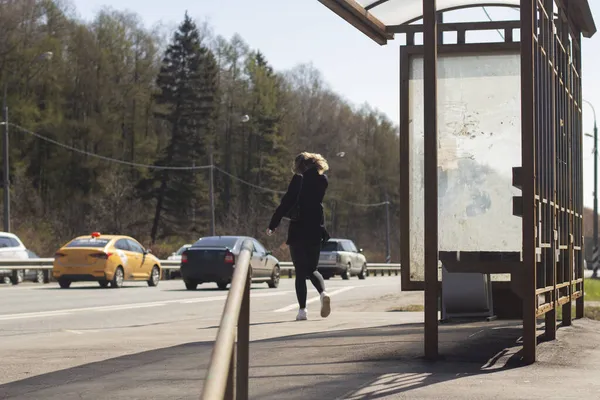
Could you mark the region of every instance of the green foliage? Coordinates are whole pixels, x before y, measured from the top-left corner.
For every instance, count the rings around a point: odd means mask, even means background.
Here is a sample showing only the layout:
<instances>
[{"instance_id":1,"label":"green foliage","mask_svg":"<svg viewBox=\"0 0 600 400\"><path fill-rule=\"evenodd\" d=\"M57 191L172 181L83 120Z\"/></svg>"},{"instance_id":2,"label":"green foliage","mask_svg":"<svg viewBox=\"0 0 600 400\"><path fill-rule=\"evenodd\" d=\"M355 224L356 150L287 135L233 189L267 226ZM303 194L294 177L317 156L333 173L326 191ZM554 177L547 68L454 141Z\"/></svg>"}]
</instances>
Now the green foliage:
<instances>
[{"instance_id":1,"label":"green foliage","mask_svg":"<svg viewBox=\"0 0 600 400\"><path fill-rule=\"evenodd\" d=\"M399 151L397 129L385 116L367 106L353 107L328 88L319 71L310 65L301 65L290 71L276 71L260 51L252 49L238 34L229 39L211 36L205 27L199 28L187 15L168 43L163 43L164 32L146 29L137 15L104 8L90 24L79 21L61 1L31 0L0 3L0 87L7 83L11 122L58 142L91 153L139 164L179 166L208 165L211 148L216 166L254 185L284 191L291 176L291 160L300 151L321 152L330 162L330 187L324 204L328 226L334 236L350 237L375 261L385 260L385 209L357 207L347 203L379 203L388 196L391 202L393 259L398 260L398 179ZM13 228L39 255L48 256L73 236L94 231L129 234L165 255L209 232L209 170L171 171L125 166L78 153L12 128L10 135ZM280 195L254 188L215 170L215 200L217 233L255 235L283 259L288 259L285 244L285 225L271 239L262 235ZM51 50L53 59L42 61L37 56Z\"/></svg>"},{"instance_id":2,"label":"green foliage","mask_svg":"<svg viewBox=\"0 0 600 400\"><path fill-rule=\"evenodd\" d=\"M200 44L200 34L194 22L186 14L185 19L174 36L173 43L167 48L157 80L158 92L155 97L157 107L156 118L164 123L170 135L169 141L162 153L162 157L154 163L158 166L178 166L183 167L192 165L198 160L207 160L206 150L211 148L214 140L216 111L218 106L217 87L217 66L212 51ZM158 169L151 178L143 181L141 190L152 193L148 197L154 198L156 205L151 233L151 242L155 243L160 226L163 226L163 236L169 236L180 230L196 229L196 225L206 226L205 220L195 218L196 213L206 215L207 193L206 179L199 178L195 170L177 171Z\"/></svg>"}]
</instances>

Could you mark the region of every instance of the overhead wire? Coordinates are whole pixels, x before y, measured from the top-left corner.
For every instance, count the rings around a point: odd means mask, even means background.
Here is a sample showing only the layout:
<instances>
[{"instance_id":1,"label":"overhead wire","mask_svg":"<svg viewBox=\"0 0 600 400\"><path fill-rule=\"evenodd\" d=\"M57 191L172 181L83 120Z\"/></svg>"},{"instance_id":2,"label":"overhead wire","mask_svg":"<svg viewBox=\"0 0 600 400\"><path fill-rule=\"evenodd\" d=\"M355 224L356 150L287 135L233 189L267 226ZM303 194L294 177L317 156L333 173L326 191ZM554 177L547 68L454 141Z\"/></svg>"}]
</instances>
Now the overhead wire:
<instances>
[{"instance_id":1,"label":"overhead wire","mask_svg":"<svg viewBox=\"0 0 600 400\"><path fill-rule=\"evenodd\" d=\"M191 166L165 166L137 163L111 157L104 156L65 144L48 137L32 131L13 123L9 123L10 126L41 140L55 145L70 151L109 162L135 167L159 170L172 170L179 171L204 170L212 168L236 181L258 190L278 194L285 194L285 191L277 190L260 186L252 183L234 175L215 165ZM336 198L331 199L345 204L358 207L378 207L390 204L389 202L369 203L358 203Z\"/></svg>"}]
</instances>

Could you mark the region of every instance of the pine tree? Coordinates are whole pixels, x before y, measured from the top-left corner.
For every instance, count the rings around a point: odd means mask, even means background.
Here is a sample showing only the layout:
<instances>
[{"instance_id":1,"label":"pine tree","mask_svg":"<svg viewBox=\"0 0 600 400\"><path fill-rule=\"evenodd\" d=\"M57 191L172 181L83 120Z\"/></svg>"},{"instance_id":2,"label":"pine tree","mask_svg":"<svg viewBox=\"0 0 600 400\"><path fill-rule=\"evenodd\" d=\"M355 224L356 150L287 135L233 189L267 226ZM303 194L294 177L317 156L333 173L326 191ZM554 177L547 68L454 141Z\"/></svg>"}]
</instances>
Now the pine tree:
<instances>
[{"instance_id":1,"label":"pine tree","mask_svg":"<svg viewBox=\"0 0 600 400\"><path fill-rule=\"evenodd\" d=\"M250 124L250 133L248 137L246 163L245 169L247 179L252 181L257 185L272 188L284 188L287 184L286 180L289 179L289 167L290 163L288 151L285 145L285 138L280 125L282 118L281 111L282 107L281 78L274 73L273 69L267 62L263 54L255 51L248 59L247 66L250 87L248 108L251 110L253 118ZM249 191L246 187L247 197L258 201L248 202L261 206L254 214L258 219L266 213L270 212L279 200L279 196L272 193ZM259 230L258 226L254 229Z\"/></svg>"},{"instance_id":2,"label":"pine tree","mask_svg":"<svg viewBox=\"0 0 600 400\"><path fill-rule=\"evenodd\" d=\"M156 115L165 125L170 132L170 138L161 158L155 164L160 166L187 166L208 164L207 152L212 145L214 138L216 110L218 105L217 88L217 65L213 54L209 49L201 45L199 32L196 25L186 13L185 18L174 36L173 43L167 48L157 80L158 92L155 100L159 108ZM152 188L152 195L157 200L151 234L152 243L156 239L161 226L165 235L178 231L187 231L194 229L205 232L208 200L207 170L191 171L158 170L144 186Z\"/></svg>"}]
</instances>

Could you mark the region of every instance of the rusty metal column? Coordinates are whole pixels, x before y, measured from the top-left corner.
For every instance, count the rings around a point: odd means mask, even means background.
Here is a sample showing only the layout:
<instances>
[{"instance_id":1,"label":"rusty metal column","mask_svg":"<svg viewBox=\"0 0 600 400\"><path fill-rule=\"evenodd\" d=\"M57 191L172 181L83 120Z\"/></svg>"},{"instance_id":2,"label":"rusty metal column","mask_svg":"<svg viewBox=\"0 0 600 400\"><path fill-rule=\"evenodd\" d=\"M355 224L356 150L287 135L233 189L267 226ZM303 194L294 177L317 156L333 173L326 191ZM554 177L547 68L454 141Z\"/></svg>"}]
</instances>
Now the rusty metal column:
<instances>
[{"instance_id":1,"label":"rusty metal column","mask_svg":"<svg viewBox=\"0 0 600 400\"><path fill-rule=\"evenodd\" d=\"M438 138L437 121L437 31L436 0L423 0L424 65L424 179L425 183L424 198L425 213L424 217L425 287L425 357L429 359L435 359L439 356L438 343L438 296L439 292L438 275L438 191L437 158Z\"/></svg>"},{"instance_id":2,"label":"rusty metal column","mask_svg":"<svg viewBox=\"0 0 600 400\"><path fill-rule=\"evenodd\" d=\"M522 224L522 235L524 279L523 316L523 344L524 360L527 364L535 362L536 356L536 313L537 309L536 280L535 230L536 226L535 199L535 168L534 81L534 18L536 18L536 0L521 0L520 4L521 24L521 108L522 130L521 134L522 142L522 169L523 173L522 192L523 209Z\"/></svg>"},{"instance_id":3,"label":"rusty metal column","mask_svg":"<svg viewBox=\"0 0 600 400\"><path fill-rule=\"evenodd\" d=\"M250 276L248 276L242 300L237 329L237 357L236 380L236 400L248 400L249 370L249 335L250 313L250 291L251 281Z\"/></svg>"}]
</instances>

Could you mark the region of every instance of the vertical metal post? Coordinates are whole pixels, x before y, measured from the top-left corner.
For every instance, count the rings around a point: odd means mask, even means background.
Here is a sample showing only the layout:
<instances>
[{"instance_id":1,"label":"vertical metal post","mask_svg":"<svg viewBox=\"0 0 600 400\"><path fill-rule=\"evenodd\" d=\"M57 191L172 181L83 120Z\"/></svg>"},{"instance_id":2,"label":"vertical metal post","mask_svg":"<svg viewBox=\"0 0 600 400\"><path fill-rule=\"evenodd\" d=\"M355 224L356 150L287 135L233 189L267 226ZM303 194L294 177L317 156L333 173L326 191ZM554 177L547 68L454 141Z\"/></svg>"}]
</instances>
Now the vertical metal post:
<instances>
[{"instance_id":1,"label":"vertical metal post","mask_svg":"<svg viewBox=\"0 0 600 400\"><path fill-rule=\"evenodd\" d=\"M210 189L209 187L210 193L210 198L211 220L211 236L216 236L215 211L214 186L214 168L213 151L211 146L210 153L210 159L209 157L210 164L210 168L209 172L210 176Z\"/></svg>"},{"instance_id":2,"label":"vertical metal post","mask_svg":"<svg viewBox=\"0 0 600 400\"><path fill-rule=\"evenodd\" d=\"M192 200L192 229L195 229L196 225L196 203L195 196ZM195 178L196 172L196 168L195 170L196 165L195 160L193 160L192 165L194 169L193 169L192 173L194 174L194 178Z\"/></svg>"},{"instance_id":3,"label":"vertical metal post","mask_svg":"<svg viewBox=\"0 0 600 400\"><path fill-rule=\"evenodd\" d=\"M599 243L598 242L598 137L597 124L596 117L594 117L594 155L593 153L594 161L594 188L593 211L594 215L593 226L593 237L594 249L598 247Z\"/></svg>"},{"instance_id":4,"label":"vertical metal post","mask_svg":"<svg viewBox=\"0 0 600 400\"><path fill-rule=\"evenodd\" d=\"M429 359L436 359L438 355L438 296L439 292L438 275L438 187L437 164L438 135L437 128L437 29L436 0L423 0L424 52L424 147L425 213L424 220L425 236L424 240L425 256L425 357Z\"/></svg>"},{"instance_id":5,"label":"vertical metal post","mask_svg":"<svg viewBox=\"0 0 600 400\"><path fill-rule=\"evenodd\" d=\"M10 187L9 154L9 124L7 92L7 81L4 82L3 97L3 117L4 121L3 144L3 205L4 231L9 233L11 229L10 224Z\"/></svg>"},{"instance_id":6,"label":"vertical metal post","mask_svg":"<svg viewBox=\"0 0 600 400\"><path fill-rule=\"evenodd\" d=\"M521 0L520 4L521 24L521 88L522 126L521 130L522 144L522 169L523 173L522 194L523 207L522 224L523 270L525 287L523 299L523 342L524 362L529 363L534 363L536 358L536 346L537 342L536 327L537 298L536 293L536 273L537 263L535 249L536 210L535 197L535 149L534 84L534 35L536 31L534 20L536 16L536 1L530 0Z\"/></svg>"},{"instance_id":7,"label":"vertical metal post","mask_svg":"<svg viewBox=\"0 0 600 400\"><path fill-rule=\"evenodd\" d=\"M237 328L237 358L236 393L236 400L248 400L249 369L249 335L250 313L250 277L248 276L241 305Z\"/></svg>"},{"instance_id":8,"label":"vertical metal post","mask_svg":"<svg viewBox=\"0 0 600 400\"><path fill-rule=\"evenodd\" d=\"M389 206L390 206L388 194L386 192L386 202L385 206L386 216L386 263L391 263L391 258L390 237L390 219Z\"/></svg>"},{"instance_id":9,"label":"vertical metal post","mask_svg":"<svg viewBox=\"0 0 600 400\"><path fill-rule=\"evenodd\" d=\"M334 235L335 227L335 218L337 202L335 201L333 201L332 207L332 211L330 227L329 231L330 235Z\"/></svg>"}]
</instances>

